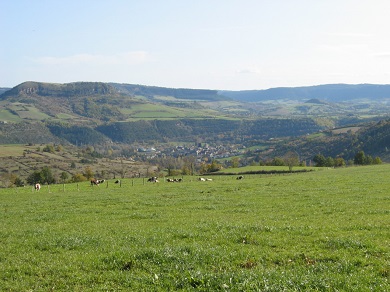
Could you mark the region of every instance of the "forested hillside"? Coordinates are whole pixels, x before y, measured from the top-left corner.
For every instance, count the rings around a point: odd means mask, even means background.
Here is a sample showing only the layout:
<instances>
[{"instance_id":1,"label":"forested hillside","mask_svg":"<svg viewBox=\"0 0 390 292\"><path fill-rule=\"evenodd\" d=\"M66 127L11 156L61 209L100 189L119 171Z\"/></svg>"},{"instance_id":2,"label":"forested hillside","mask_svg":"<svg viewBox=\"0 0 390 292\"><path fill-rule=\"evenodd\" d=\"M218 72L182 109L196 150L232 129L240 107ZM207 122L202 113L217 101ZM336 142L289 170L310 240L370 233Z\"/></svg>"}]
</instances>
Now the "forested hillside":
<instances>
[{"instance_id":1,"label":"forested hillside","mask_svg":"<svg viewBox=\"0 0 390 292\"><path fill-rule=\"evenodd\" d=\"M275 151L274 155L280 155L292 150L298 152L304 159L311 159L317 154L321 154L327 157L341 157L347 160L352 159L358 151L363 151L368 155L381 157L381 160L390 161L390 120L381 120L381 121L367 124L357 127L349 127L345 128L328 130L316 135L311 135L290 140L285 143L279 145Z\"/></svg>"}]
</instances>

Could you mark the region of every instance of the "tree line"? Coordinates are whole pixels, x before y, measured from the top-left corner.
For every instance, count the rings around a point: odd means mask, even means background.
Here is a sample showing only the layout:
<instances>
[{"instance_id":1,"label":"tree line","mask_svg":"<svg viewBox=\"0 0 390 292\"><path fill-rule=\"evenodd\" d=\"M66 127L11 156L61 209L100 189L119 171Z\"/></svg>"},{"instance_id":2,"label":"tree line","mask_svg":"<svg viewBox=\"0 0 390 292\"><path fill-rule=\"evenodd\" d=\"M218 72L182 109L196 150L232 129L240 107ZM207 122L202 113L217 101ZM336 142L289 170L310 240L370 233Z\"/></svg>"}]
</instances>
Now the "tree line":
<instances>
[{"instance_id":1,"label":"tree line","mask_svg":"<svg viewBox=\"0 0 390 292\"><path fill-rule=\"evenodd\" d=\"M317 167L341 167L346 165L346 164L345 160L341 157L331 158L333 157L326 157L322 154L318 154L313 157L313 161ZM349 161L349 164L360 165L366 165L381 164L382 162L381 160L378 156L374 158L372 156L368 155L365 154L364 151L360 151L355 154L353 161Z\"/></svg>"}]
</instances>

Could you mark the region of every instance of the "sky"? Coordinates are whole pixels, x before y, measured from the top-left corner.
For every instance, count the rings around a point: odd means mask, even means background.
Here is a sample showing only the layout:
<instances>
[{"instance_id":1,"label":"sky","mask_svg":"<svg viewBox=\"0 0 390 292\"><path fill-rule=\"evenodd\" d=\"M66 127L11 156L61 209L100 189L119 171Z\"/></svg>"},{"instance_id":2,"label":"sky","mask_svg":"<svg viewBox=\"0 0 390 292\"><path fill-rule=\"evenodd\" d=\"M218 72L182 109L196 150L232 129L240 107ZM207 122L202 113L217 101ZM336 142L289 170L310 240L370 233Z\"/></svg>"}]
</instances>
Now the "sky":
<instances>
[{"instance_id":1,"label":"sky","mask_svg":"<svg viewBox=\"0 0 390 292\"><path fill-rule=\"evenodd\" d=\"M337 83L358 84L363 83L390 84L390 1L386 0L0 0L0 87L13 87L25 81L64 83L82 81L109 82L180 88L231 90L253 90L277 87L295 87Z\"/></svg>"}]
</instances>

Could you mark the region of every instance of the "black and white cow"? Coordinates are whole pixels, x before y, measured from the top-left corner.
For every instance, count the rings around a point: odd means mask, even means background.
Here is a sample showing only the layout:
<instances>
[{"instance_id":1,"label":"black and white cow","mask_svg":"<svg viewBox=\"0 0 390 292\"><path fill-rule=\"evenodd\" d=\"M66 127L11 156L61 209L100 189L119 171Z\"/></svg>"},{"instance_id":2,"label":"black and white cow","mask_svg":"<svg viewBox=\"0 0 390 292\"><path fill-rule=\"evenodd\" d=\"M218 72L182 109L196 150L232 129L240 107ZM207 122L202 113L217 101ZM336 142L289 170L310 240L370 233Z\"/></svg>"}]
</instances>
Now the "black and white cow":
<instances>
[{"instance_id":1,"label":"black and white cow","mask_svg":"<svg viewBox=\"0 0 390 292\"><path fill-rule=\"evenodd\" d=\"M159 182L157 178L158 177L152 177L150 178L146 181L155 183Z\"/></svg>"},{"instance_id":2,"label":"black and white cow","mask_svg":"<svg viewBox=\"0 0 390 292\"><path fill-rule=\"evenodd\" d=\"M167 178L167 182L182 182L182 178L177 178L179 179L173 178Z\"/></svg>"}]
</instances>

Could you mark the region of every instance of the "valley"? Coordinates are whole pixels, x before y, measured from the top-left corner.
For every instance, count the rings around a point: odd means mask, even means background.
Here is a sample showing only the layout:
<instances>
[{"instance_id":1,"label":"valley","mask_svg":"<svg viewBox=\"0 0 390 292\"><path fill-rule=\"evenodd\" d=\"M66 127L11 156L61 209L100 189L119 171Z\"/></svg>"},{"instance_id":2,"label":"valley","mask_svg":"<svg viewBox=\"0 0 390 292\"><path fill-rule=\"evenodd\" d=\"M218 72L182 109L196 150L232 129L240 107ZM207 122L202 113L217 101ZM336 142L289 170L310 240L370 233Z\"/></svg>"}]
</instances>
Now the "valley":
<instances>
[{"instance_id":1,"label":"valley","mask_svg":"<svg viewBox=\"0 0 390 292\"><path fill-rule=\"evenodd\" d=\"M125 84L90 82L80 82L64 84L25 82L11 89L5 89L0 96L0 144L24 148L22 155L4 155L6 147L2 148L2 174L16 174L25 179L32 170L48 164L55 168L57 178L65 171L70 177L84 171L87 166L92 167L94 174L98 168L107 173L111 172L110 177L121 176L148 175L150 165L160 174L169 168L180 174L192 160L192 169L199 171L203 165L216 161L225 167L230 167L232 159L239 160L241 166L270 162L291 152L297 153L301 164L309 165L316 154L352 161L357 152L363 151L372 157L379 157L384 161L390 161L388 149L390 145L390 86L373 87L368 85L327 86L308 88L273 89L262 91L234 92L211 90L181 89ZM42 149L49 146L54 147L61 146L64 152L45 153ZM151 152L138 151L140 149L157 149ZM93 148L94 158L86 149ZM72 162L77 164L77 168L70 168Z\"/></svg>"}]
</instances>

